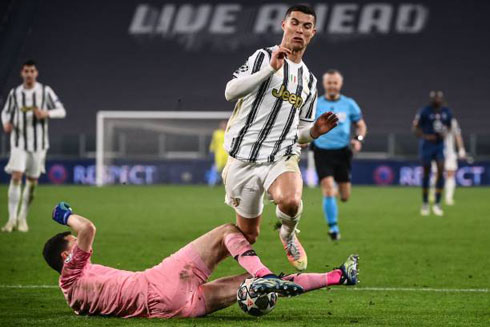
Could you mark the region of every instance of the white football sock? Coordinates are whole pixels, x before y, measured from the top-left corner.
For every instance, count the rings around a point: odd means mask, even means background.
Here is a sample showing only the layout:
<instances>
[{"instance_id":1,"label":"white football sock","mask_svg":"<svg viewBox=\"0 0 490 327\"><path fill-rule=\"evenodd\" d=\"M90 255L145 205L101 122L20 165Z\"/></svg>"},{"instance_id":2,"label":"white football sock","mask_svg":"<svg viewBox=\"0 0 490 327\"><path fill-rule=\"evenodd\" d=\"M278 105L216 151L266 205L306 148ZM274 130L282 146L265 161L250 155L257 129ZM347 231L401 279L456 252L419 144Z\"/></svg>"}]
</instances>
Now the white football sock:
<instances>
[{"instance_id":1,"label":"white football sock","mask_svg":"<svg viewBox=\"0 0 490 327\"><path fill-rule=\"evenodd\" d=\"M21 206L18 218L20 220L26 220L27 218L29 207L33 199L34 195L34 191L37 184L37 182L32 182L27 179L26 178L26 183L22 194L21 205Z\"/></svg>"},{"instance_id":2,"label":"white football sock","mask_svg":"<svg viewBox=\"0 0 490 327\"><path fill-rule=\"evenodd\" d=\"M280 229L280 235L281 239L285 241L290 240L294 233L301 217L303 209L303 202L301 201L297 214L293 217L290 216L282 212L279 208L279 206L276 206L276 215L278 219L283 223Z\"/></svg>"},{"instance_id":3,"label":"white football sock","mask_svg":"<svg viewBox=\"0 0 490 327\"><path fill-rule=\"evenodd\" d=\"M454 193L456 185L455 177L453 175L452 177L448 177L445 182L445 195L446 201L452 202L454 195Z\"/></svg>"},{"instance_id":4,"label":"white football sock","mask_svg":"<svg viewBox=\"0 0 490 327\"><path fill-rule=\"evenodd\" d=\"M432 172L431 175L429 185L429 194L428 196L429 202L435 202L435 192L436 186L435 188L436 180L436 173Z\"/></svg>"},{"instance_id":5,"label":"white football sock","mask_svg":"<svg viewBox=\"0 0 490 327\"><path fill-rule=\"evenodd\" d=\"M8 191L8 204L9 218L9 222L14 223L17 221L17 215L19 202L21 194L21 183L17 184L12 180L11 179Z\"/></svg>"}]
</instances>

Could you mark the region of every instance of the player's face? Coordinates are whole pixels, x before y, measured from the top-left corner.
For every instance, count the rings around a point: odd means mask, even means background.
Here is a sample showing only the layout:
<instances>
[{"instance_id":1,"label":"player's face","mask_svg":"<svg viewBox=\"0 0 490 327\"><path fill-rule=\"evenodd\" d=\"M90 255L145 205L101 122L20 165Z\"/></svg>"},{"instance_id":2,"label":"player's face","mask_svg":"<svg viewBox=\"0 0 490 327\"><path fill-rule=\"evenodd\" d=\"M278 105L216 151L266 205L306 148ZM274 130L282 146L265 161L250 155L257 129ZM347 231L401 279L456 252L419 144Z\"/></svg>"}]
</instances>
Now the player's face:
<instances>
[{"instance_id":1,"label":"player's face","mask_svg":"<svg viewBox=\"0 0 490 327\"><path fill-rule=\"evenodd\" d=\"M316 33L314 17L311 15L307 14L297 11L293 11L282 23L282 28L284 32L283 38L286 47L294 51L299 51L304 49L308 45L315 34Z\"/></svg>"},{"instance_id":2,"label":"player's face","mask_svg":"<svg viewBox=\"0 0 490 327\"><path fill-rule=\"evenodd\" d=\"M34 65L30 66L26 65L22 68L21 72L21 76L25 84L32 85L36 80L38 76L38 71Z\"/></svg>"},{"instance_id":3,"label":"player's face","mask_svg":"<svg viewBox=\"0 0 490 327\"><path fill-rule=\"evenodd\" d=\"M72 250L76 243L77 239L75 236L71 235L67 235L65 238L68 242L66 250L63 252L69 253L67 254L71 253Z\"/></svg>"},{"instance_id":4,"label":"player's face","mask_svg":"<svg viewBox=\"0 0 490 327\"><path fill-rule=\"evenodd\" d=\"M343 83L343 79L341 75L337 73L333 74L325 74L323 77L323 85L326 93L329 98L336 98L340 93Z\"/></svg>"},{"instance_id":5,"label":"player's face","mask_svg":"<svg viewBox=\"0 0 490 327\"><path fill-rule=\"evenodd\" d=\"M441 107L443 105L443 101L444 101L443 97L437 96L436 96L431 99L432 106L433 105L435 107Z\"/></svg>"}]
</instances>

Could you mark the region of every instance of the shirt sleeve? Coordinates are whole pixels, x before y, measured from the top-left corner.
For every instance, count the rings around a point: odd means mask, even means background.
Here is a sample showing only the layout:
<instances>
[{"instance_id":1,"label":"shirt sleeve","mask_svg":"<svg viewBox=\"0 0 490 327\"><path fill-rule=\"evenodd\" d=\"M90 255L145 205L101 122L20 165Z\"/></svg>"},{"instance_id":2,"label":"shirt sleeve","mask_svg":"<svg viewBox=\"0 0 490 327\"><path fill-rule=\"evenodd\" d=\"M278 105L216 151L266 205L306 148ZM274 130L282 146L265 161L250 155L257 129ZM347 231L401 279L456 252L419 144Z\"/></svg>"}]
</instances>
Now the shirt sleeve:
<instances>
[{"instance_id":1,"label":"shirt sleeve","mask_svg":"<svg viewBox=\"0 0 490 327\"><path fill-rule=\"evenodd\" d=\"M46 88L47 103L49 112L49 118L65 118L66 114L66 111L63 105L58 97L52 89L48 86Z\"/></svg>"},{"instance_id":2,"label":"shirt sleeve","mask_svg":"<svg viewBox=\"0 0 490 327\"><path fill-rule=\"evenodd\" d=\"M265 50L259 49L246 60L244 64L234 71L233 78L237 78L251 75L259 71L263 68L269 65L270 57L271 56L267 55Z\"/></svg>"},{"instance_id":3,"label":"shirt sleeve","mask_svg":"<svg viewBox=\"0 0 490 327\"><path fill-rule=\"evenodd\" d=\"M65 261L62 270L60 277L60 287L65 288L70 287L75 281L83 275L84 270L90 262L90 258L92 254L92 251L86 252L82 250L76 244L72 251Z\"/></svg>"},{"instance_id":4,"label":"shirt sleeve","mask_svg":"<svg viewBox=\"0 0 490 327\"><path fill-rule=\"evenodd\" d=\"M318 96L317 85L317 81L315 77L314 78L313 76L314 80L311 87L310 93L302 107L301 107L299 116L300 120L300 124L301 122L312 123L317 118L316 115L316 111Z\"/></svg>"},{"instance_id":5,"label":"shirt sleeve","mask_svg":"<svg viewBox=\"0 0 490 327\"><path fill-rule=\"evenodd\" d=\"M8 96L3 109L2 112L2 123L5 124L11 121L12 115L13 115L14 105L14 90L11 90Z\"/></svg>"},{"instance_id":6,"label":"shirt sleeve","mask_svg":"<svg viewBox=\"0 0 490 327\"><path fill-rule=\"evenodd\" d=\"M350 109L350 121L354 123L355 123L362 119L362 114L361 110L359 106L356 102L355 100L351 100Z\"/></svg>"}]
</instances>

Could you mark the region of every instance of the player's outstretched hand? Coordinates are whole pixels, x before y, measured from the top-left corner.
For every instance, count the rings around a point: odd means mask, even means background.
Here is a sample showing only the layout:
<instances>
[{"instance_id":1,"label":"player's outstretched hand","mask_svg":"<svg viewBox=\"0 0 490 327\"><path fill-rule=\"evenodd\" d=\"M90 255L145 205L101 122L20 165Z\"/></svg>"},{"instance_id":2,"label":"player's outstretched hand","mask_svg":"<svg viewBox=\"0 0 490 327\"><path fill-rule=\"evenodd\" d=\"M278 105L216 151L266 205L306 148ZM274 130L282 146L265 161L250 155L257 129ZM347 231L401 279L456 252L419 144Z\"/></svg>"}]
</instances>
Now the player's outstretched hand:
<instances>
[{"instance_id":1,"label":"player's outstretched hand","mask_svg":"<svg viewBox=\"0 0 490 327\"><path fill-rule=\"evenodd\" d=\"M317 138L322 135L328 132L332 129L336 127L338 123L338 117L332 112L326 112L321 115L315 122L311 130L311 136L316 139Z\"/></svg>"},{"instance_id":2,"label":"player's outstretched hand","mask_svg":"<svg viewBox=\"0 0 490 327\"><path fill-rule=\"evenodd\" d=\"M63 225L66 225L69 217L72 213L72 209L68 203L62 201L58 205L57 204L53 210L52 215L53 220Z\"/></svg>"},{"instance_id":3,"label":"player's outstretched hand","mask_svg":"<svg viewBox=\"0 0 490 327\"><path fill-rule=\"evenodd\" d=\"M291 50L280 46L277 49L272 52L270 63L274 70L278 70L283 66L285 58L289 55L291 54Z\"/></svg>"}]
</instances>

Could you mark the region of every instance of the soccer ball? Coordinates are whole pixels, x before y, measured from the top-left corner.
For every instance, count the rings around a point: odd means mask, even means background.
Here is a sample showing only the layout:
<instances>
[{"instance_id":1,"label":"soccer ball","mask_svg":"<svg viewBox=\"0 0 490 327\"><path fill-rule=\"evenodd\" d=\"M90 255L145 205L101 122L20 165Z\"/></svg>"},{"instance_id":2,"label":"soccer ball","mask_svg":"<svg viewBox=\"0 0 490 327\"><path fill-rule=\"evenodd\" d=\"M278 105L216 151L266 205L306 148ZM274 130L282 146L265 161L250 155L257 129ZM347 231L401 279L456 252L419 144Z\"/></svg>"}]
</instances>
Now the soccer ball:
<instances>
[{"instance_id":1,"label":"soccer ball","mask_svg":"<svg viewBox=\"0 0 490 327\"><path fill-rule=\"evenodd\" d=\"M255 316L261 316L271 312L274 308L277 301L277 294L273 292L266 294L259 295L253 291L250 287L255 278L248 278L241 284L237 292L237 300L238 304L242 310L248 314Z\"/></svg>"}]
</instances>

